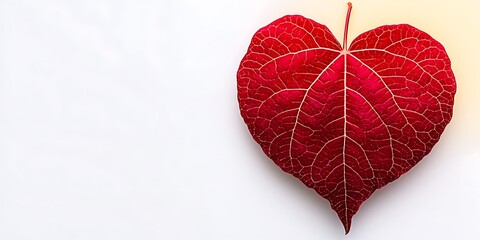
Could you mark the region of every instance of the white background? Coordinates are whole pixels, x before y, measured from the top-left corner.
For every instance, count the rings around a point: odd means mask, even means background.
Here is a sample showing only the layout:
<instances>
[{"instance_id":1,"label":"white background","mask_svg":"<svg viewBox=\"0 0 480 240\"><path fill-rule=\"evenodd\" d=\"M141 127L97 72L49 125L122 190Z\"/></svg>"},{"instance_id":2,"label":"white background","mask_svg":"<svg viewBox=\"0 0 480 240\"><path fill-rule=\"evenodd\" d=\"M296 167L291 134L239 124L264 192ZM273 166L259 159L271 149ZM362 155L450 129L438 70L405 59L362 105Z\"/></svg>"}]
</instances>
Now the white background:
<instances>
[{"instance_id":1,"label":"white background","mask_svg":"<svg viewBox=\"0 0 480 240\"><path fill-rule=\"evenodd\" d=\"M257 29L286 14L299 13L327 25L338 38L342 36L346 2L317 0L303 1L244 0L240 1L157 0L129 1L109 0L56 1L0 0L0 240L219 239L478 239L480 190L480 87L479 70L480 4L475 1L354 1L349 38L382 24L409 23L427 32L444 44L451 58L458 85L454 118L429 156L397 181L378 191L363 205L354 219L351 234L344 236L343 228L329 204L289 175L283 173L266 157L251 138L239 114L236 98L236 71L253 34Z\"/></svg>"}]
</instances>

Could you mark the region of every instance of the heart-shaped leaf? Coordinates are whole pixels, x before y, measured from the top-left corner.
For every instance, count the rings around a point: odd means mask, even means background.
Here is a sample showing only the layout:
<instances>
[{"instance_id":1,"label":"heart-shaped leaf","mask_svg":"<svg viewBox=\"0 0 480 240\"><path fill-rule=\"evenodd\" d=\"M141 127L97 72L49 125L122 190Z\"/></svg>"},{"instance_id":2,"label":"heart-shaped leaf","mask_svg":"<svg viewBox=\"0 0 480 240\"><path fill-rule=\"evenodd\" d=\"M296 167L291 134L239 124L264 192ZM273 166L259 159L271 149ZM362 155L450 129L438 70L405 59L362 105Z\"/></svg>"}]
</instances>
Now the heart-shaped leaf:
<instances>
[{"instance_id":1,"label":"heart-shaped leaf","mask_svg":"<svg viewBox=\"0 0 480 240\"><path fill-rule=\"evenodd\" d=\"M456 85L450 62L443 46L426 33L412 26L404 24L382 26L366 32L355 38L348 49L346 45L351 4L349 3L342 46L327 27L302 16L285 16L262 28L255 34L237 73L238 87L238 99L242 116L253 137L267 155L284 171L296 177L323 197L330 201L332 208L338 215L348 233L353 215L357 212L361 204L377 189L396 179L409 170L430 152L451 119Z\"/></svg>"}]
</instances>

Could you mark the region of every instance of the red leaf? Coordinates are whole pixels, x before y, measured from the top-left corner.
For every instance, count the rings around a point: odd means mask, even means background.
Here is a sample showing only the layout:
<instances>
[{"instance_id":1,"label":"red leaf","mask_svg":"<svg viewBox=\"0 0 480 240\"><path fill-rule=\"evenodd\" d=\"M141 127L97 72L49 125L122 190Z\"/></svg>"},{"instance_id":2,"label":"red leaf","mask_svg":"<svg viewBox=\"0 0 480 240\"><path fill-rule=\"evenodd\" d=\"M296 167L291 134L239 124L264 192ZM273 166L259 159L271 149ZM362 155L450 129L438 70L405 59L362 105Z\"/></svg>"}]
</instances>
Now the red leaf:
<instances>
[{"instance_id":1,"label":"red leaf","mask_svg":"<svg viewBox=\"0 0 480 240\"><path fill-rule=\"evenodd\" d=\"M409 170L430 152L451 119L456 85L450 62L443 46L425 32L406 24L382 26L366 32L357 37L347 49L346 42L351 4L349 4L346 23L343 48L327 27L303 16L285 16L262 28L255 34L237 73L238 87L238 99L242 116L253 137L267 155L284 171L298 178L306 185L328 200L344 225L346 233L350 230L351 220L361 205L376 190L393 181Z\"/></svg>"}]
</instances>

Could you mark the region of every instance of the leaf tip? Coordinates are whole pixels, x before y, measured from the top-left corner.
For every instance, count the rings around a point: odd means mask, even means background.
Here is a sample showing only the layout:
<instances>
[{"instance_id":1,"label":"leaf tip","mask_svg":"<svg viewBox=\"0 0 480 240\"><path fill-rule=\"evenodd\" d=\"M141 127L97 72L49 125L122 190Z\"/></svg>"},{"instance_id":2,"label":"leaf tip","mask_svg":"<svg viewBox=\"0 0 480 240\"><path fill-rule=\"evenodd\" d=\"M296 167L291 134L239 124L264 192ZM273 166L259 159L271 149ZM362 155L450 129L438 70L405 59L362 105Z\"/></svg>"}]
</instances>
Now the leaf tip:
<instances>
[{"instance_id":1,"label":"leaf tip","mask_svg":"<svg viewBox=\"0 0 480 240\"><path fill-rule=\"evenodd\" d=\"M345 235L348 235L349 231L350 233L351 220L348 220L345 222L342 221L345 231Z\"/></svg>"}]
</instances>

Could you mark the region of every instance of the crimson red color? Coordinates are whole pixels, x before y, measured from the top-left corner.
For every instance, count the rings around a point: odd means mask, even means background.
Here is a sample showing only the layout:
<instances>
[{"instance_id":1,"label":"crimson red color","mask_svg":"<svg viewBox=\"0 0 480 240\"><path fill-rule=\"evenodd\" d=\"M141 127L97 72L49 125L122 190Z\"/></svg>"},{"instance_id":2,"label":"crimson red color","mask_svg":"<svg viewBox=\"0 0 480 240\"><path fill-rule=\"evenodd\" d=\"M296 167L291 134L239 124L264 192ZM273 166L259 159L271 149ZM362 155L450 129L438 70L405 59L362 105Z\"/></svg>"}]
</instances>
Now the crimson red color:
<instances>
[{"instance_id":1,"label":"crimson red color","mask_svg":"<svg viewBox=\"0 0 480 240\"><path fill-rule=\"evenodd\" d=\"M323 197L330 201L332 209L336 211L345 228L346 234L350 230L351 220L361 205L376 190L393 181L409 170L430 152L451 119L456 85L450 62L443 46L426 33L412 26L404 24L382 26L366 32L354 39L350 47L346 48L346 38L351 5L349 5L343 48L326 26L299 15L285 16L262 28L255 34L237 73L238 87L238 98L241 114L254 139L268 156L284 171L296 177Z\"/></svg>"}]
</instances>

